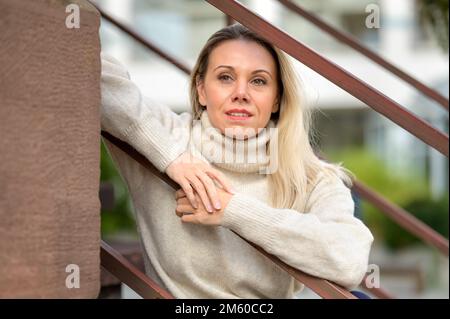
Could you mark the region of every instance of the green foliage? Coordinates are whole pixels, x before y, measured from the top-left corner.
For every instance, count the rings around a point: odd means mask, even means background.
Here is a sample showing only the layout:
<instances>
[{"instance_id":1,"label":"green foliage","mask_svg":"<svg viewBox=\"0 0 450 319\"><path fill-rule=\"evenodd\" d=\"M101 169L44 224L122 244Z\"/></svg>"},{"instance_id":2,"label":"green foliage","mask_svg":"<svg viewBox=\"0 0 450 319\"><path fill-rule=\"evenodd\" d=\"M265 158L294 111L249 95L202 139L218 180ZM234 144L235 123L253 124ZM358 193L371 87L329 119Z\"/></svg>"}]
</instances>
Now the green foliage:
<instances>
[{"instance_id":1,"label":"green foliage","mask_svg":"<svg viewBox=\"0 0 450 319\"><path fill-rule=\"evenodd\" d=\"M439 200L434 200L425 197L423 198L419 198L412 201L405 206L405 209L413 215L424 222L445 237L448 238L449 234L449 226L448 228L449 218L448 212L449 208L449 200L447 196ZM396 249L419 243L420 241L418 238L412 235L396 224L388 221L384 224L385 234L385 242L389 248Z\"/></svg>"},{"instance_id":2,"label":"green foliage","mask_svg":"<svg viewBox=\"0 0 450 319\"><path fill-rule=\"evenodd\" d=\"M114 188L115 204L112 210L102 210L101 215L101 228L102 236L107 237L120 232L135 233L136 229L135 222L133 217L131 201L127 188L120 175L116 169L113 161L109 155L106 148L102 142L101 149L101 182L111 182Z\"/></svg>"},{"instance_id":3,"label":"green foliage","mask_svg":"<svg viewBox=\"0 0 450 319\"><path fill-rule=\"evenodd\" d=\"M444 235L448 237L448 195L441 200L437 201L432 200L429 192L429 188L426 181L413 176L407 176L391 173L381 159L366 150L360 149L350 149L342 152L337 152L329 155L330 160L337 162L342 162L344 166L353 172L357 179L361 181L391 201L410 212L418 218L426 223ZM396 224L382 212L364 200L362 204L363 217L364 221L374 234L377 241L380 241L390 248L395 249L418 243L418 239L411 235Z\"/></svg>"}]
</instances>

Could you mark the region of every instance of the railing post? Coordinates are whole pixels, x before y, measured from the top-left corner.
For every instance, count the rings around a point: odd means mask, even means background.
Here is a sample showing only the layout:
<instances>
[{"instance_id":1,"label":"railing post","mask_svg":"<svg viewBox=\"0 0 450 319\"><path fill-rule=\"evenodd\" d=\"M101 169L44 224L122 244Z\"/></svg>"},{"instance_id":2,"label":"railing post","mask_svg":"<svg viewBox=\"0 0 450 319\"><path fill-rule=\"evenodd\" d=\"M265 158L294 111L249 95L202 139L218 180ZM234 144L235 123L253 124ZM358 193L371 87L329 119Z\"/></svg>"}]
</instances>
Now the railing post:
<instances>
[{"instance_id":1,"label":"railing post","mask_svg":"<svg viewBox=\"0 0 450 319\"><path fill-rule=\"evenodd\" d=\"M44 0L0 0L0 162L0 298L97 298L100 286L100 205L98 197L100 170L100 46L98 33L101 15L86 1ZM66 21L68 15L69 26L77 26L77 10L79 10L79 28L67 28Z\"/></svg>"}]
</instances>

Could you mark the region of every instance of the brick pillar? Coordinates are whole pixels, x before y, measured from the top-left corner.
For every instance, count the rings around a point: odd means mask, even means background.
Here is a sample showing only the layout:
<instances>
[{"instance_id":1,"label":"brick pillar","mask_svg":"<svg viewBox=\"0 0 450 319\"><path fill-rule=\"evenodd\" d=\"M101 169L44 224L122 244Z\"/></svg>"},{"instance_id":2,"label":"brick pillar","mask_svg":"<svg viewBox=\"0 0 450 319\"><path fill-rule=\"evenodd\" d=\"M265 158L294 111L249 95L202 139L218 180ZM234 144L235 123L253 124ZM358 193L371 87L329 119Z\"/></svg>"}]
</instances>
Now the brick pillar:
<instances>
[{"instance_id":1,"label":"brick pillar","mask_svg":"<svg viewBox=\"0 0 450 319\"><path fill-rule=\"evenodd\" d=\"M100 246L100 207L98 198L100 167L100 121L99 117L100 93L100 71L99 14L87 1L41 0L0 0L0 298L30 297L37 298L94 298L99 294ZM66 29L66 5L76 3L80 9L80 29ZM76 283L77 268L80 275L80 287L68 289L65 281L69 275L69 287ZM76 267L66 269L71 263Z\"/></svg>"}]
</instances>

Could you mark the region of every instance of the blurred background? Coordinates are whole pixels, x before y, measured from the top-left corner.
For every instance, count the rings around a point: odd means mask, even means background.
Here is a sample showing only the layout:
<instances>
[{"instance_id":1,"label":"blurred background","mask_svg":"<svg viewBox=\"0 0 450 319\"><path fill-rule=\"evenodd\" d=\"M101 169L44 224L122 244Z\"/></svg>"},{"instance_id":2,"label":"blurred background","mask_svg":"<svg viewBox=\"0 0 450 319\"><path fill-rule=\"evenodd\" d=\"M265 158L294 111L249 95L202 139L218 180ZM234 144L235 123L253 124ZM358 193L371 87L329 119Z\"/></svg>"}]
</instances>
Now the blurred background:
<instances>
[{"instance_id":1,"label":"blurred background","mask_svg":"<svg viewBox=\"0 0 450 319\"><path fill-rule=\"evenodd\" d=\"M305 66L293 59L308 104L314 111L314 143L331 161L340 162L354 173L358 179L410 212L448 238L448 159L375 111ZM449 90L448 1L416 0L377 1L355 0L299 0L293 1L340 30L351 35L384 58L448 98ZM371 230L376 238L369 263L379 266L381 273L381 286L399 298L448 298L448 258L392 223L384 214L355 195L356 213ZM190 67L194 65L197 56L209 36L227 23L224 14L203 0L96 0L96 4L119 21L130 27ZM449 116L447 111L362 55L340 43L274 0L249 0L242 3L298 40L379 90L440 130L448 133ZM102 19L101 32L102 50L114 56L124 64L143 93L165 104L176 112L190 111L188 96L188 77L178 69L147 50L106 21ZM102 237L118 243L131 243L138 240L130 197L106 150L102 144L101 176L103 188L110 198L109 205L102 205ZM380 28L367 28L365 22L369 13L365 10L371 3L379 8ZM305 289L298 298L315 298L315 294ZM134 297L126 287L122 287L122 297Z\"/></svg>"}]
</instances>

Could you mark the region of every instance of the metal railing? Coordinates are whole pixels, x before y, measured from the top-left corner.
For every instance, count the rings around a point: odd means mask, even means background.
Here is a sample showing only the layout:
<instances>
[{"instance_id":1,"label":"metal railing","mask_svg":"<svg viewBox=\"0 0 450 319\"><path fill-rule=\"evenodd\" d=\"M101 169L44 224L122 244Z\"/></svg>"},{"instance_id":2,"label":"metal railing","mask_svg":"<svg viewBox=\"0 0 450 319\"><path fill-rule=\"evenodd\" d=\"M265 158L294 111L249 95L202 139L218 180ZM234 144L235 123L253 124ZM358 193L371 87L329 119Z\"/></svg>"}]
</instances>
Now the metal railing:
<instances>
[{"instance_id":1,"label":"metal railing","mask_svg":"<svg viewBox=\"0 0 450 319\"><path fill-rule=\"evenodd\" d=\"M175 299L172 295L146 275L129 261L113 248L104 241L102 239L101 244L101 266L140 295L141 297L149 299Z\"/></svg>"},{"instance_id":2,"label":"metal railing","mask_svg":"<svg viewBox=\"0 0 450 319\"><path fill-rule=\"evenodd\" d=\"M208 1L226 14L228 23L233 19L264 36L270 41L305 64L309 66L354 96L365 102L374 109L392 120L416 136L448 157L448 136L438 131L395 102L386 97L376 90L344 70L335 65L268 23L235 1ZM426 242L436 247L443 253L448 256L448 240L409 213L384 198L360 182L355 181L354 188L363 198L369 201L400 225ZM325 280L313 277L295 269L284 263L276 257L269 254L262 249L249 242L253 246L268 257L298 280L303 283L324 298L354 298L354 296L341 287ZM103 17L131 36L143 45L176 66L185 73L190 74L190 69L175 58L164 52L134 31L120 23L98 8ZM152 170L154 174L173 186L174 182L160 172L149 162L139 154L132 155L135 150L124 142L117 139L106 132L102 132L103 136L126 152L142 164L146 162L145 166ZM382 289L370 289L374 294L386 298L392 297ZM306 49L306 57L300 60L294 50ZM362 88L371 96L365 97L356 91ZM432 143L429 139L438 138L438 142ZM318 67L321 62L325 63L325 67ZM382 102L387 102L388 107L383 106ZM419 131L425 127L425 133ZM282 40L277 40L277 35ZM301 55L305 55L303 50ZM151 285L149 289L154 289ZM442 145L446 142L447 146ZM339 84L339 80L343 82Z\"/></svg>"}]
</instances>

